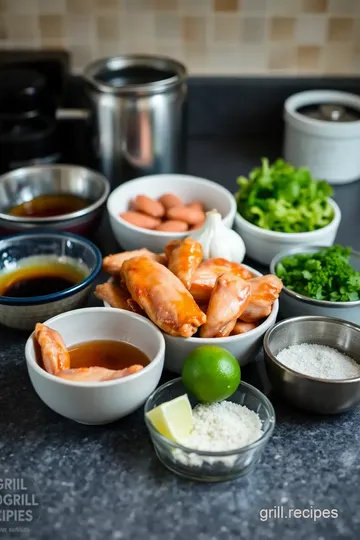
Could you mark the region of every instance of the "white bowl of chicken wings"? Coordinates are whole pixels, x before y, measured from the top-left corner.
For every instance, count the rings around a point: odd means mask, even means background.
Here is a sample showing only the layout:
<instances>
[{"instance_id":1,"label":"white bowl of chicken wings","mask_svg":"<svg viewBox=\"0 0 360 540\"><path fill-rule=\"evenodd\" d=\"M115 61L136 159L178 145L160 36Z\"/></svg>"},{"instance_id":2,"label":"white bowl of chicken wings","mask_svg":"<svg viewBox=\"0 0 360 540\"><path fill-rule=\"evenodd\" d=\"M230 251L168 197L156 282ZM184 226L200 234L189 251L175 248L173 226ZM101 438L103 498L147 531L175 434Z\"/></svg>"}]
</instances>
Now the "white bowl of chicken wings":
<instances>
[{"instance_id":1,"label":"white bowl of chicken wings","mask_svg":"<svg viewBox=\"0 0 360 540\"><path fill-rule=\"evenodd\" d=\"M218 258L203 260L201 244L189 238L171 241L166 245L164 254L156 254L144 249L111 255L103 259L103 270L113 276L108 282L97 286L95 294L107 306L133 311L148 318L163 331L166 344L165 367L173 372L180 373L184 359L192 350L204 345L217 345L227 350L237 358L241 367L253 360L261 346L263 334L275 323L278 311L278 299L282 286L281 280L272 274L264 276L248 266Z\"/></svg>"}]
</instances>

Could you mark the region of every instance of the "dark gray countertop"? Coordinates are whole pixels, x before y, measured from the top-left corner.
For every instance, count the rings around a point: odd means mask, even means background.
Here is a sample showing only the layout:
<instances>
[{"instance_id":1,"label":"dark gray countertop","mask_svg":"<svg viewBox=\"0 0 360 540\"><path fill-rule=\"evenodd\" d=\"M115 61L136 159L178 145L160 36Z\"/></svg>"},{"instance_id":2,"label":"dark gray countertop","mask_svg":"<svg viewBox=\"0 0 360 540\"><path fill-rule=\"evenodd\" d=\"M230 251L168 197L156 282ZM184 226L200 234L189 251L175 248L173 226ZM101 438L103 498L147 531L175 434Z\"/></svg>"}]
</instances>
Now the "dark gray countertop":
<instances>
[{"instance_id":1,"label":"dark gray countertop","mask_svg":"<svg viewBox=\"0 0 360 540\"><path fill-rule=\"evenodd\" d=\"M359 503L360 458L359 453L360 427L360 409L337 417L316 417L298 412L271 396L276 410L277 424L262 461L250 476L229 483L213 485L193 483L181 479L164 469L155 456L142 419L142 410L114 424L103 427L90 427L76 424L60 417L47 408L35 395L27 375L23 351L27 335L0 327L0 478L27 475L36 483L40 500L40 517L24 537L39 540L95 540L99 539L168 540L302 539L321 540L358 538L360 529ZM214 180L234 190L236 177L257 164L261 156L277 157L281 152L280 147L267 141L221 140L192 140L189 148L187 172ZM360 250L360 182L336 189L336 199L344 213L337 241ZM289 518L261 520L266 510L283 505L285 515L288 509L326 509L338 511L338 518ZM267 393L269 389L260 360L243 370L243 380L255 383ZM105 253L117 249L105 222L99 235L99 244Z\"/></svg>"}]
</instances>

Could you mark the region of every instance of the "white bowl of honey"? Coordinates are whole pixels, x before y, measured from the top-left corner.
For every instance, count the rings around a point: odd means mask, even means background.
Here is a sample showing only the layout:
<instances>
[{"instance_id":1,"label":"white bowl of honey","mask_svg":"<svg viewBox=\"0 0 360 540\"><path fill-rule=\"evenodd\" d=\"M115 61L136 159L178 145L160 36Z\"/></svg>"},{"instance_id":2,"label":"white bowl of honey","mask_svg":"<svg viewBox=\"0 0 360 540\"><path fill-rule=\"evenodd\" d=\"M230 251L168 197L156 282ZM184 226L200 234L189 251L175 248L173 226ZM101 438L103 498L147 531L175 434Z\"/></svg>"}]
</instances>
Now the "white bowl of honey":
<instances>
[{"instance_id":1,"label":"white bowl of honey","mask_svg":"<svg viewBox=\"0 0 360 540\"><path fill-rule=\"evenodd\" d=\"M101 270L102 256L98 248L87 239L68 233L34 231L8 237L0 241L0 324L13 328L25 330L33 330L36 322L41 322L55 315L83 306L87 299L93 282Z\"/></svg>"},{"instance_id":2,"label":"white bowl of honey","mask_svg":"<svg viewBox=\"0 0 360 540\"><path fill-rule=\"evenodd\" d=\"M138 409L155 389L161 377L164 362L165 342L162 333L147 319L131 312L109 308L98 307L81 309L59 315L36 327L36 331L30 336L26 344L25 351L28 372L34 389L45 404L58 414L82 424L99 425L116 421Z\"/></svg>"}]
</instances>

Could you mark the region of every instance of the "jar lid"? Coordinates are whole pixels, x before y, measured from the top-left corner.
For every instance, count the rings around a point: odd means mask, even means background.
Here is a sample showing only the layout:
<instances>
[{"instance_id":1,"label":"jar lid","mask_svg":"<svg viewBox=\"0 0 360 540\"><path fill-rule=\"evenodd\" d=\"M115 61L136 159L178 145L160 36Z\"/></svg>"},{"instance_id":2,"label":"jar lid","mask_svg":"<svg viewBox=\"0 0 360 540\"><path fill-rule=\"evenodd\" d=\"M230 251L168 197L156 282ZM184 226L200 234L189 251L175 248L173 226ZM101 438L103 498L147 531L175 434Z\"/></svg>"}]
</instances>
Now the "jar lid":
<instances>
[{"instance_id":1,"label":"jar lid","mask_svg":"<svg viewBox=\"0 0 360 540\"><path fill-rule=\"evenodd\" d=\"M41 74L34 70L15 68L0 68L0 114L8 117L12 115L24 115L31 116L38 113L41 110L47 110L49 102L49 94L45 77Z\"/></svg>"},{"instance_id":2,"label":"jar lid","mask_svg":"<svg viewBox=\"0 0 360 540\"><path fill-rule=\"evenodd\" d=\"M291 125L297 129L312 135L322 136L326 138L341 137L360 137L360 96L353 94L344 92L328 90L313 90L311 91L306 91L295 94L286 99L284 106L284 119L287 125Z\"/></svg>"},{"instance_id":3,"label":"jar lid","mask_svg":"<svg viewBox=\"0 0 360 540\"><path fill-rule=\"evenodd\" d=\"M360 110L341 104L331 103L322 103L318 104L300 106L297 110L298 113L308 117L328 122L352 122L360 120Z\"/></svg>"}]
</instances>

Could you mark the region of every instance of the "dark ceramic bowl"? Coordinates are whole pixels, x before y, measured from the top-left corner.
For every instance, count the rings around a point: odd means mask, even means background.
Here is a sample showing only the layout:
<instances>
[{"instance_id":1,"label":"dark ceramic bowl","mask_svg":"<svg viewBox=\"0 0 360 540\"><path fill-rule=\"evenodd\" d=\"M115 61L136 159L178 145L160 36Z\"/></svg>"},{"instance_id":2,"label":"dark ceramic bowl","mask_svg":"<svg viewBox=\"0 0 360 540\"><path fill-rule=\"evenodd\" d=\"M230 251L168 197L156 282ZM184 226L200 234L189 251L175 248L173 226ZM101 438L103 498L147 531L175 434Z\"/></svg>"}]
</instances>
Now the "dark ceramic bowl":
<instances>
[{"instance_id":1,"label":"dark ceramic bowl","mask_svg":"<svg viewBox=\"0 0 360 540\"><path fill-rule=\"evenodd\" d=\"M25 297L0 295L0 324L13 328L25 330L33 330L36 322L43 322L51 317L83 306L88 298L93 282L101 271L102 257L100 250L89 240L79 236L67 233L40 231L31 232L7 237L0 241L0 276L17 268L26 266L30 264L29 259L36 258L37 262L44 257L63 262L67 261L72 265L79 268L84 277L81 281L59 292L38 296Z\"/></svg>"},{"instance_id":2,"label":"dark ceramic bowl","mask_svg":"<svg viewBox=\"0 0 360 540\"><path fill-rule=\"evenodd\" d=\"M83 167L72 165L35 165L14 170L0 176L0 237L28 231L32 229L50 229L65 232L70 232L84 236L90 236L96 229L99 224L104 206L110 191L110 185L106 178L99 173ZM42 195L58 195L60 194L71 194L89 201L89 205L78 211L54 217L20 217L11 215L7 213L12 208Z\"/></svg>"}]
</instances>

